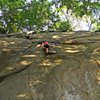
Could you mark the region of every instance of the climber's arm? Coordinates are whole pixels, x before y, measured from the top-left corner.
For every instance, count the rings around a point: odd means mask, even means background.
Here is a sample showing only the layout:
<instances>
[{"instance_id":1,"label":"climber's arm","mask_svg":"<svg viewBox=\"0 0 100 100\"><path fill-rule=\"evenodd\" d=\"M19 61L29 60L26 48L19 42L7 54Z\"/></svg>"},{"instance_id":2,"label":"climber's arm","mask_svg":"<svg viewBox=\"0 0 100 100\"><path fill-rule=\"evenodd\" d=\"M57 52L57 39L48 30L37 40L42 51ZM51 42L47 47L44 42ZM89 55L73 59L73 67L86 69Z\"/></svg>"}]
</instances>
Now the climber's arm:
<instances>
[{"instance_id":1,"label":"climber's arm","mask_svg":"<svg viewBox=\"0 0 100 100\"><path fill-rule=\"evenodd\" d=\"M42 46L40 45L42 44L39 44L34 48L36 49Z\"/></svg>"}]
</instances>

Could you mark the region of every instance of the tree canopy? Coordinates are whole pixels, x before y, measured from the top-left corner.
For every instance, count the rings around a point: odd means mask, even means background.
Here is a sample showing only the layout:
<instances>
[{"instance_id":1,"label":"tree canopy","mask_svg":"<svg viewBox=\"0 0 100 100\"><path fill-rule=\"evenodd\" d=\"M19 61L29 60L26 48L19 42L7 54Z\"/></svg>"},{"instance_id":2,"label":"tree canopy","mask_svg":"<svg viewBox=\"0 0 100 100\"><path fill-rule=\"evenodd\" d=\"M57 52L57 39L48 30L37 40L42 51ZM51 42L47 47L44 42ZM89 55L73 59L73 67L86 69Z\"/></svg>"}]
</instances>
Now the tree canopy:
<instances>
[{"instance_id":1,"label":"tree canopy","mask_svg":"<svg viewBox=\"0 0 100 100\"><path fill-rule=\"evenodd\" d=\"M79 17L83 17L84 15L89 16L91 16L91 20L92 22L97 21L95 22L99 23L100 17L100 5L99 0L63 0L51 0L53 1L47 0L30 0L30 2L27 1L29 0L0 0L0 30L3 29L7 32L9 33L14 32L19 32L26 29L29 30L43 30L45 29L50 30L65 31L69 31L73 30L71 26L70 22L67 15L69 13L71 13L71 16ZM63 20L62 21L61 16L65 16L65 20Z\"/></svg>"}]
</instances>

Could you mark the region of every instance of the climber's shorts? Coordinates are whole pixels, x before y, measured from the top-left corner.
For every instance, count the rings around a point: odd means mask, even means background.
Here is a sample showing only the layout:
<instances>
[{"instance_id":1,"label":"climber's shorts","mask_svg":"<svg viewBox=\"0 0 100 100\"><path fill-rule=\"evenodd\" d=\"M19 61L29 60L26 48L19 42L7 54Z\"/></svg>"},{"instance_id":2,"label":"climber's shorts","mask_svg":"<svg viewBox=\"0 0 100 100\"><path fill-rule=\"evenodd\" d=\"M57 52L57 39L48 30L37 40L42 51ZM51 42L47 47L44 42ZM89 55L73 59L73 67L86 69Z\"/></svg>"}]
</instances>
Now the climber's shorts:
<instances>
[{"instance_id":1,"label":"climber's shorts","mask_svg":"<svg viewBox=\"0 0 100 100\"><path fill-rule=\"evenodd\" d=\"M49 45L47 44L43 46L46 48L49 48Z\"/></svg>"}]
</instances>

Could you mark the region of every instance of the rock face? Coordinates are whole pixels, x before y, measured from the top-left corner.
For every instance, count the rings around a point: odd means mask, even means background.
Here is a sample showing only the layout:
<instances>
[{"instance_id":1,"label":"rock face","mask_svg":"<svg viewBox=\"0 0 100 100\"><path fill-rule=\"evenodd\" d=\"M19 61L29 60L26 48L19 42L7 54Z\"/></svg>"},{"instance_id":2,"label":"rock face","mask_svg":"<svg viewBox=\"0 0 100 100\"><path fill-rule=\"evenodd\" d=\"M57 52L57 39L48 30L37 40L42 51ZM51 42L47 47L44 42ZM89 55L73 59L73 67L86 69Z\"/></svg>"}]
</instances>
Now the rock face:
<instances>
[{"instance_id":1,"label":"rock face","mask_svg":"<svg viewBox=\"0 0 100 100\"><path fill-rule=\"evenodd\" d=\"M88 33L88 32L84 34L75 33L75 35L72 31L72 33L61 33L59 34L55 33L51 34L43 35L38 38L34 38L33 40L20 39L14 38L1 38L0 41L0 100L99 100L100 98L100 33ZM36 50L34 49L37 41L48 40L51 46L50 50L51 49L56 50L57 54L52 54L45 57L42 52L41 48Z\"/></svg>"}]
</instances>

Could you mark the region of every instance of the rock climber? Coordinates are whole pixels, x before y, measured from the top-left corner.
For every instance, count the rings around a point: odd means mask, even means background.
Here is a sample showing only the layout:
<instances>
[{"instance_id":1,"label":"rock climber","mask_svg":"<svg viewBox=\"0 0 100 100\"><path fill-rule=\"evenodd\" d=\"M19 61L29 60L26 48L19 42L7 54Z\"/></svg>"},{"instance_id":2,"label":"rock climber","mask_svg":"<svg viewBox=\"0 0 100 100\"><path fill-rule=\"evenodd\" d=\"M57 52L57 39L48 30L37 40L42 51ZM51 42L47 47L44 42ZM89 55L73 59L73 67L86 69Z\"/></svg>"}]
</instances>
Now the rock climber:
<instances>
[{"instance_id":1,"label":"rock climber","mask_svg":"<svg viewBox=\"0 0 100 100\"><path fill-rule=\"evenodd\" d=\"M36 47L37 48L42 47L45 55L47 55L49 51L49 43L46 41L42 41L44 42L40 42Z\"/></svg>"}]
</instances>

